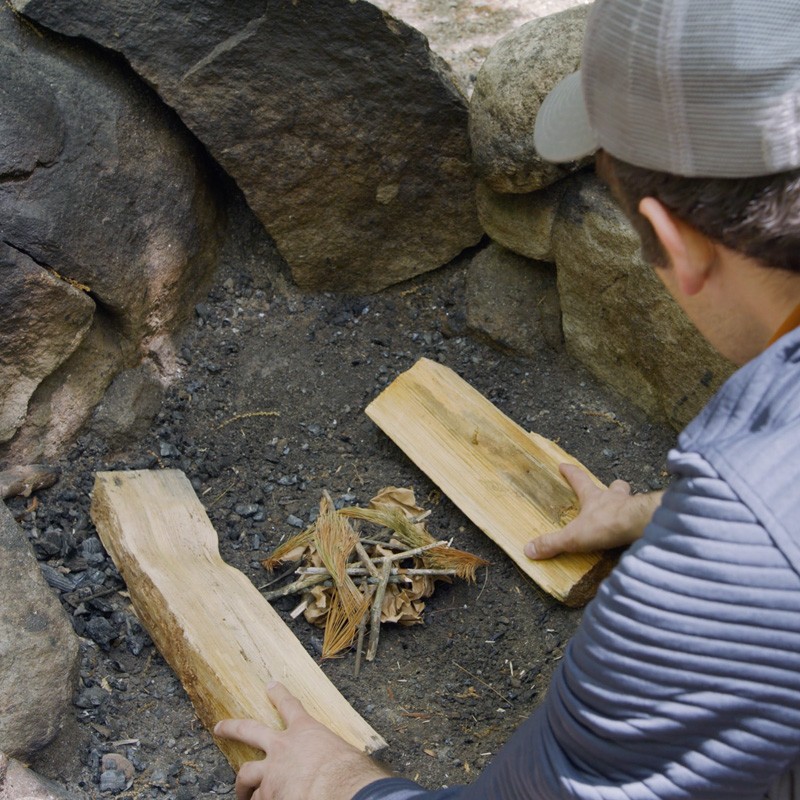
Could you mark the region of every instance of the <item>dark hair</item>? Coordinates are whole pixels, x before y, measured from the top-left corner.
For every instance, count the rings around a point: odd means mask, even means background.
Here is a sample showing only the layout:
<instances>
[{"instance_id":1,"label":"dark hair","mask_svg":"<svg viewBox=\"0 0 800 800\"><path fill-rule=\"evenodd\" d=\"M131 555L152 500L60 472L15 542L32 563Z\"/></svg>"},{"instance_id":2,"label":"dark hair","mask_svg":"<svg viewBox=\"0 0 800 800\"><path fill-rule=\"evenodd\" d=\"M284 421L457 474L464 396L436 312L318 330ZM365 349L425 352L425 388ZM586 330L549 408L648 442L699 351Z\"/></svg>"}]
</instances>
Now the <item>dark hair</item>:
<instances>
[{"instance_id":1,"label":"dark hair","mask_svg":"<svg viewBox=\"0 0 800 800\"><path fill-rule=\"evenodd\" d=\"M800 169L764 176L740 179L683 177L633 166L601 150L596 159L597 174L606 181L642 240L642 254L649 263L665 265L665 255L649 223L638 211L639 201L648 196L656 198L675 215L718 243L758 261L764 266L800 273Z\"/></svg>"}]
</instances>

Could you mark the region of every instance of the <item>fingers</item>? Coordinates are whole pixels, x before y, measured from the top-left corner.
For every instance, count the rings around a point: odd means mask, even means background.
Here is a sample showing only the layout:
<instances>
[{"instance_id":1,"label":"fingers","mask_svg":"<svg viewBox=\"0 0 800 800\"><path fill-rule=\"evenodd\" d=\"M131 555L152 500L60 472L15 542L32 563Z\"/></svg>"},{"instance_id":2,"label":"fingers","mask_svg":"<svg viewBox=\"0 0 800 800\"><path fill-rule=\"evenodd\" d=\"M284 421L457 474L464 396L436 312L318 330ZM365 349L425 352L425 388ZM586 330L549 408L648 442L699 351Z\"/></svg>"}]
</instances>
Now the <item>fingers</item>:
<instances>
[{"instance_id":1,"label":"fingers","mask_svg":"<svg viewBox=\"0 0 800 800\"><path fill-rule=\"evenodd\" d=\"M266 752L274 732L266 726L254 720L244 719L226 719L217 723L214 729L214 735L220 738L235 740Z\"/></svg>"},{"instance_id":2,"label":"fingers","mask_svg":"<svg viewBox=\"0 0 800 800\"><path fill-rule=\"evenodd\" d=\"M573 545L573 537L569 525L561 530L543 534L535 539L530 541L525 545L524 550L525 555L530 558L536 560L548 559L565 552L569 552Z\"/></svg>"},{"instance_id":3,"label":"fingers","mask_svg":"<svg viewBox=\"0 0 800 800\"><path fill-rule=\"evenodd\" d=\"M236 779L235 787L237 800L250 800L255 791L260 787L263 780L263 762L257 762L247 762L240 767Z\"/></svg>"},{"instance_id":4,"label":"fingers","mask_svg":"<svg viewBox=\"0 0 800 800\"><path fill-rule=\"evenodd\" d=\"M574 524L570 522L559 531L552 531L536 537L525 545L525 555L537 561L559 555L563 553L572 553L579 548Z\"/></svg>"},{"instance_id":5,"label":"fingers","mask_svg":"<svg viewBox=\"0 0 800 800\"><path fill-rule=\"evenodd\" d=\"M559 464L559 470L563 476L574 490L581 504L583 504L587 496L603 490L600 486L597 485L587 472L574 465L565 463ZM631 488L629 483L620 479L612 481L608 488L616 492L627 494L631 494Z\"/></svg>"},{"instance_id":6,"label":"fingers","mask_svg":"<svg viewBox=\"0 0 800 800\"><path fill-rule=\"evenodd\" d=\"M585 497L593 491L597 491L599 488L586 471L572 464L563 463L559 465L559 470L575 492L579 500L582 504Z\"/></svg>"},{"instance_id":7,"label":"fingers","mask_svg":"<svg viewBox=\"0 0 800 800\"><path fill-rule=\"evenodd\" d=\"M281 683L275 681L268 684L267 691L270 700L276 708L284 721L287 727L300 720L308 716L301 702Z\"/></svg>"},{"instance_id":8,"label":"fingers","mask_svg":"<svg viewBox=\"0 0 800 800\"><path fill-rule=\"evenodd\" d=\"M555 534L544 534L536 539L528 542L524 547L524 554L529 558L535 560L550 558L561 552L558 547L555 541Z\"/></svg>"}]
</instances>

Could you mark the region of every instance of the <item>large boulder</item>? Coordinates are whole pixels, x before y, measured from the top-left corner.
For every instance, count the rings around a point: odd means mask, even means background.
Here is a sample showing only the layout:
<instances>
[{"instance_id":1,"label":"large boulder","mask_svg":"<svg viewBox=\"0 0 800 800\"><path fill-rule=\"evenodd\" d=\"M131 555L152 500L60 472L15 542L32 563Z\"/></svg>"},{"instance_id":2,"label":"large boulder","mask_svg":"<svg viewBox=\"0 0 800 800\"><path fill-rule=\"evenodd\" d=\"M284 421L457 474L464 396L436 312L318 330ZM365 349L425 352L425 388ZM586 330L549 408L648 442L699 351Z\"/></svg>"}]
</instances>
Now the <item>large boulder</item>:
<instances>
[{"instance_id":1,"label":"large boulder","mask_svg":"<svg viewBox=\"0 0 800 800\"><path fill-rule=\"evenodd\" d=\"M72 715L72 697L77 685L79 651L78 640L56 596L45 582L30 544L4 503L0 502L0 749L7 754L25 760L52 741Z\"/></svg>"},{"instance_id":2,"label":"large boulder","mask_svg":"<svg viewBox=\"0 0 800 800\"><path fill-rule=\"evenodd\" d=\"M576 70L580 65L583 37L590 5L583 5L526 23L502 39L492 48L478 74L470 105L469 128L477 174L490 188L499 193L525 193L545 187L580 167L581 163L555 165L543 161L536 152L533 142L534 121L543 100L560 79Z\"/></svg>"},{"instance_id":3,"label":"large boulder","mask_svg":"<svg viewBox=\"0 0 800 800\"><path fill-rule=\"evenodd\" d=\"M0 267L3 280L0 298L0 460L32 461L53 455L80 427L119 369L150 359L168 373L171 336L190 314L215 265L218 242L225 220L203 152L170 111L122 64L109 64L107 54L44 36L5 5L0 6L0 94L3 104L0 126Z\"/></svg>"},{"instance_id":4,"label":"large boulder","mask_svg":"<svg viewBox=\"0 0 800 800\"><path fill-rule=\"evenodd\" d=\"M603 183L591 172L572 177L561 200L552 233L552 246L557 269L563 328L567 350L607 384L643 408L651 417L667 421L681 429L701 408L718 385L733 372L733 365L713 350L667 293L654 271L639 255L639 239Z\"/></svg>"},{"instance_id":5,"label":"large boulder","mask_svg":"<svg viewBox=\"0 0 800 800\"><path fill-rule=\"evenodd\" d=\"M562 339L559 300L556 285L556 270L552 264L531 260L493 243L481 251L472 259L467 276L467 323L471 330L505 350L532 357L545 347L557 350L562 348Z\"/></svg>"},{"instance_id":6,"label":"large boulder","mask_svg":"<svg viewBox=\"0 0 800 800\"><path fill-rule=\"evenodd\" d=\"M242 189L250 205L274 239L300 287L370 292L441 265L480 238L468 137L466 101L442 61L432 54L423 35L363 0L280 0L266 6L244 0L222 3L217 0L164 0L156 4L142 0L113 0L99 4L91 0L11 0L15 8L37 22L66 35L86 37L120 53L180 116Z\"/></svg>"}]
</instances>

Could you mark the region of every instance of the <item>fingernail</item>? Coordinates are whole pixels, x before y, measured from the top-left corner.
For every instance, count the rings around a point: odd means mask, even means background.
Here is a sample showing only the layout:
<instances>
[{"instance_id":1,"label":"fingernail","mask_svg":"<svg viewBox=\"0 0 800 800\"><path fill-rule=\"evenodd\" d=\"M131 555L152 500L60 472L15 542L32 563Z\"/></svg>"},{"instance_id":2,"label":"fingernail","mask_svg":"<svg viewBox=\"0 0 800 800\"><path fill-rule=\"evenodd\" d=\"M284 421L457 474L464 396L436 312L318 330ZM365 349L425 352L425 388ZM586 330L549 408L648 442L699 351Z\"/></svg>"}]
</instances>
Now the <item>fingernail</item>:
<instances>
[{"instance_id":1,"label":"fingernail","mask_svg":"<svg viewBox=\"0 0 800 800\"><path fill-rule=\"evenodd\" d=\"M278 682L274 680L271 680L267 685L267 689L270 690L274 689L278 686Z\"/></svg>"},{"instance_id":2,"label":"fingernail","mask_svg":"<svg viewBox=\"0 0 800 800\"><path fill-rule=\"evenodd\" d=\"M529 543L525 545L524 550L525 555L530 558L535 558L537 554L536 548L533 543Z\"/></svg>"},{"instance_id":3,"label":"fingernail","mask_svg":"<svg viewBox=\"0 0 800 800\"><path fill-rule=\"evenodd\" d=\"M219 730L220 722L216 723L213 729L213 733L216 735L218 732L218 728Z\"/></svg>"}]
</instances>

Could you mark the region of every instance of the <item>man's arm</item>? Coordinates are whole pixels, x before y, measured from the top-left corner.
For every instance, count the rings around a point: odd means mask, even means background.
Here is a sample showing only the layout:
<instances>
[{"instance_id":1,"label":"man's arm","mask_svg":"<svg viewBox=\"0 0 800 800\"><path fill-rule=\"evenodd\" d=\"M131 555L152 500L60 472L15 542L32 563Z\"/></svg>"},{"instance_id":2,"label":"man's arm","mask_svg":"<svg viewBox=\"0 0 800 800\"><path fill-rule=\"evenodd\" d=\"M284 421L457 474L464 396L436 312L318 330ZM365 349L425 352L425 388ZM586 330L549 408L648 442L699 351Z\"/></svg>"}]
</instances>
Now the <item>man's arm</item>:
<instances>
[{"instance_id":1,"label":"man's arm","mask_svg":"<svg viewBox=\"0 0 800 800\"><path fill-rule=\"evenodd\" d=\"M580 506L580 514L560 530L541 535L526 545L525 554L532 559L547 559L563 553L576 553L610 549L631 544L640 537L662 499L663 491L633 495L629 483L617 479L606 489L599 488L584 471L574 465L562 464L558 468L576 493Z\"/></svg>"},{"instance_id":2,"label":"man's arm","mask_svg":"<svg viewBox=\"0 0 800 800\"><path fill-rule=\"evenodd\" d=\"M722 798L756 798L800 756L800 578L754 515L703 459L690 453L681 460L685 477L672 486L643 537L621 560L589 607L542 705L459 799L626 800L633 798L715 800Z\"/></svg>"},{"instance_id":3,"label":"man's arm","mask_svg":"<svg viewBox=\"0 0 800 800\"><path fill-rule=\"evenodd\" d=\"M693 453L681 458L685 477L671 487L642 539L624 556L589 607L541 707L521 726L474 783L448 794L395 795L381 791L381 782L361 789L356 800L438 800L448 796L464 800L632 800L705 800L761 798L777 777L800 758L800 578L750 510L702 458Z\"/></svg>"},{"instance_id":4,"label":"man's arm","mask_svg":"<svg viewBox=\"0 0 800 800\"><path fill-rule=\"evenodd\" d=\"M296 727L287 717L287 730L260 744L273 754L246 773L238 800L247 800L257 782L261 788L253 800L280 800L286 796L271 787L290 787L293 798L349 800L347 792L355 790L355 800L565 800L629 800L633 797L663 800L711 800L762 797L768 786L800 756L800 578L750 510L701 457L691 454L682 459L685 477L671 487L643 538L625 555L588 608L542 706L522 726L472 785L428 792L413 782L369 772L371 762L330 733L305 736L305 724ZM325 763L344 766L349 782L340 784ZM303 776L317 771L326 782L305 787Z\"/></svg>"},{"instance_id":5,"label":"man's arm","mask_svg":"<svg viewBox=\"0 0 800 800\"><path fill-rule=\"evenodd\" d=\"M388 776L387 772L369 757L354 748L308 714L300 702L281 683L273 682L268 688L268 696L286 724L286 730L277 731L253 720L225 719L216 725L214 731L216 736L242 742L265 752L265 759L245 763L239 770L236 781L237 800L293 800L301 799L350 800L362 787Z\"/></svg>"}]
</instances>

